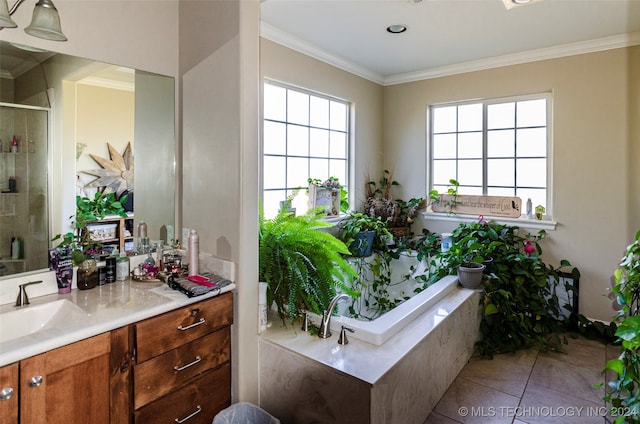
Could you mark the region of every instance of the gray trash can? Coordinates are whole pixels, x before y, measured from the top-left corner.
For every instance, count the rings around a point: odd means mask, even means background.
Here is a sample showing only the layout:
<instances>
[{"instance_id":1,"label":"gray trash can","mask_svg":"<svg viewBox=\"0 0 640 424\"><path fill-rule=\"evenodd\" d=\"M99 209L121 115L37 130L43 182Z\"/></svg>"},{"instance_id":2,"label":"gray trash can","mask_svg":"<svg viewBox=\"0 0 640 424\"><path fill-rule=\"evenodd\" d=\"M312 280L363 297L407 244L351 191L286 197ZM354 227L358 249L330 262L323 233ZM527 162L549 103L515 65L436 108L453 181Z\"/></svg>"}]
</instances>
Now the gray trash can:
<instances>
[{"instance_id":1,"label":"gray trash can","mask_svg":"<svg viewBox=\"0 0 640 424\"><path fill-rule=\"evenodd\" d=\"M253 404L246 402L241 402L232 405L218 413L213 420L213 424L280 424L280 420L272 416L264 410Z\"/></svg>"}]
</instances>

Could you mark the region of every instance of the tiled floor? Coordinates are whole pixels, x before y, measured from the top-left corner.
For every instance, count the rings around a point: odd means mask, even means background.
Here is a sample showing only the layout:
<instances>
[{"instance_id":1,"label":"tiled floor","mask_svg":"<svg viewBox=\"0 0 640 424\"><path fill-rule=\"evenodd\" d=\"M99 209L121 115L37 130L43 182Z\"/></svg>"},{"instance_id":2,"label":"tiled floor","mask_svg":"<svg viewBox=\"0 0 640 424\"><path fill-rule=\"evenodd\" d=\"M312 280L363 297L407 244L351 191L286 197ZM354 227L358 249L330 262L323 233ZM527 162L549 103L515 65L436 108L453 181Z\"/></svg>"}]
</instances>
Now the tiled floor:
<instances>
[{"instance_id":1,"label":"tiled floor","mask_svg":"<svg viewBox=\"0 0 640 424\"><path fill-rule=\"evenodd\" d=\"M620 347L606 345L599 341L568 337L568 345L563 345L564 353L552 352L540 352L534 349L496 356L492 360L472 358L446 392L424 424L487 423L496 424L501 423L526 424L539 423L605 423L603 415L606 411L602 400L603 390L593 386L603 381L602 371L607 360L617 356Z\"/></svg>"}]
</instances>

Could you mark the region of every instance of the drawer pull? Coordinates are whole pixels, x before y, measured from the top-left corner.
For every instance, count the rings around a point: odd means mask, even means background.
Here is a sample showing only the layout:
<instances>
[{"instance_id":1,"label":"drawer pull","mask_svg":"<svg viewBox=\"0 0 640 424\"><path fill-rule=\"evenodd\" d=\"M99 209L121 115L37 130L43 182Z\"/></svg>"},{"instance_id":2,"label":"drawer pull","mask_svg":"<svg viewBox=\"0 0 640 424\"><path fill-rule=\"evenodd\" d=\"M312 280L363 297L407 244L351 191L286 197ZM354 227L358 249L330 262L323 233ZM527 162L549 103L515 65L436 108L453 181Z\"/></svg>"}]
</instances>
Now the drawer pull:
<instances>
[{"instance_id":1,"label":"drawer pull","mask_svg":"<svg viewBox=\"0 0 640 424\"><path fill-rule=\"evenodd\" d=\"M200 413L202 410L201 406L199 405L198 404L196 411L195 411L189 415L184 418L181 419L177 418L174 421L179 424L183 423Z\"/></svg>"},{"instance_id":2,"label":"drawer pull","mask_svg":"<svg viewBox=\"0 0 640 424\"><path fill-rule=\"evenodd\" d=\"M187 364L180 367L179 366L175 366L173 367L175 371L181 371L190 367L200 362L201 362L202 358L200 356L196 356L195 360Z\"/></svg>"},{"instance_id":3,"label":"drawer pull","mask_svg":"<svg viewBox=\"0 0 640 424\"><path fill-rule=\"evenodd\" d=\"M185 331L203 324L206 322L204 317L201 317L199 321L195 323L188 326L184 327L181 325L180 325L176 328L181 331Z\"/></svg>"},{"instance_id":4,"label":"drawer pull","mask_svg":"<svg viewBox=\"0 0 640 424\"><path fill-rule=\"evenodd\" d=\"M9 400L12 396L14 392L14 389L10 387L0 390L0 400Z\"/></svg>"},{"instance_id":5,"label":"drawer pull","mask_svg":"<svg viewBox=\"0 0 640 424\"><path fill-rule=\"evenodd\" d=\"M33 388L38 387L43 383L43 377L38 375L33 377L29 380L28 385Z\"/></svg>"}]
</instances>

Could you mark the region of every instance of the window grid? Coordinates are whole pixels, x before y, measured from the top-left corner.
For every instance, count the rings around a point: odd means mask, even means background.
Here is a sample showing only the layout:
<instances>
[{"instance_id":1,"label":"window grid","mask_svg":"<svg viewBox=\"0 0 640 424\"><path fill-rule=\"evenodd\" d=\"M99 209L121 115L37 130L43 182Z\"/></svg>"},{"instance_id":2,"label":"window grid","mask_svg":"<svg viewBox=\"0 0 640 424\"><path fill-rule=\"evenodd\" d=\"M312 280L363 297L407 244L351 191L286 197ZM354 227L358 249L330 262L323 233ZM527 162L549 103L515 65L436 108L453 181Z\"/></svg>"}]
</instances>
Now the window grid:
<instances>
[{"instance_id":1,"label":"window grid","mask_svg":"<svg viewBox=\"0 0 640 424\"><path fill-rule=\"evenodd\" d=\"M317 178L323 180L331 176L339 178L341 184L348 187L348 176L349 140L348 136L349 122L349 106L347 102L327 96L280 84L265 81L265 88L269 85L285 90L284 105L285 116L280 119L264 117L265 125L269 123L284 125L285 130L284 153L263 153L263 185L267 176L273 173L281 173L283 183L263 188L263 208L267 217L275 215L280 202L297 190L304 195L303 189L307 187L307 178ZM302 94L306 96L306 123L290 122L290 98L289 93ZM312 102L319 100L327 102L326 118L326 126L314 125ZM312 131L317 131L325 137L327 155L312 153ZM292 134L293 130L303 130L306 139L304 149L306 153L296 152L292 153ZM292 202L298 214L303 213L307 209L305 196L298 195ZM280 158L284 164L284 169L280 170L267 164L269 159ZM306 169L304 175L292 164L297 161L306 161ZM334 146L334 137L344 141L341 147ZM335 111L336 106L342 106L344 116ZM341 129L332 124L336 121L344 122ZM265 89L265 108L267 108L267 94ZM290 180L295 173L295 181ZM317 165L324 160L325 164ZM268 143L265 136L264 144Z\"/></svg>"},{"instance_id":2,"label":"window grid","mask_svg":"<svg viewBox=\"0 0 640 424\"><path fill-rule=\"evenodd\" d=\"M491 194L515 196L520 195L524 204L527 198L535 195L534 204L541 204L546 207L549 215L549 179L550 101L550 95L536 95L487 101L464 102L453 104L431 106L429 119L430 129L430 144L429 148L430 176L429 187L445 193L450 186L449 177L460 181L459 194L469 194L484 195ZM469 135L479 133L479 129L461 130L460 108L465 106L482 104L482 153L481 157L467 155L461 143L461 138ZM534 100L544 100L544 124L534 125L520 125L518 118L519 107L525 102ZM489 155L489 138L492 131L513 131L511 153ZM518 154L519 144L525 144L525 136L523 131L539 130L544 132L544 154ZM489 106L513 104L512 125L500 126L489 128ZM523 168L527 160L544 160L544 184L531 184L521 183L519 178L527 175ZM490 183L489 171L508 160L513 161L513 184ZM435 131L439 124L436 120L435 111L439 108L450 108L455 106L455 127L445 131ZM456 144L450 155L435 156L435 141L438 136L450 136ZM480 177L477 182L463 181L462 170L479 160L481 161ZM444 174L436 175L439 169L448 169L450 173L444 179Z\"/></svg>"}]
</instances>

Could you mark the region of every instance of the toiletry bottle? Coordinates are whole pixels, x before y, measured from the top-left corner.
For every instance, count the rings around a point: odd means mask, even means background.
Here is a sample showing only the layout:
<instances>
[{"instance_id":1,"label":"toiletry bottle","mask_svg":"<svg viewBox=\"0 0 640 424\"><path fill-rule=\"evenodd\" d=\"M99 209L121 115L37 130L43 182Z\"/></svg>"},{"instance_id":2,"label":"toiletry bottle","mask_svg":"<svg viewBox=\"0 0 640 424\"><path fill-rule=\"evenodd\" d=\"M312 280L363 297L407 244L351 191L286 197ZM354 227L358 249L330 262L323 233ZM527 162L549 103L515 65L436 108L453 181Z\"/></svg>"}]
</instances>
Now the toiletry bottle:
<instances>
[{"instance_id":1,"label":"toiletry bottle","mask_svg":"<svg viewBox=\"0 0 640 424\"><path fill-rule=\"evenodd\" d=\"M526 205L526 217L529 219L533 218L532 217L532 203L531 198L528 198Z\"/></svg>"},{"instance_id":2,"label":"toiletry bottle","mask_svg":"<svg viewBox=\"0 0 640 424\"><path fill-rule=\"evenodd\" d=\"M18 148L17 139L15 135L14 134L12 141L11 147L11 151L12 153L16 153L18 152Z\"/></svg>"},{"instance_id":3,"label":"toiletry bottle","mask_svg":"<svg viewBox=\"0 0 640 424\"><path fill-rule=\"evenodd\" d=\"M188 239L188 254L189 258L188 273L189 276L196 275L198 274L199 262L199 237L195 229L191 229Z\"/></svg>"},{"instance_id":4,"label":"toiletry bottle","mask_svg":"<svg viewBox=\"0 0 640 424\"><path fill-rule=\"evenodd\" d=\"M20 243L18 238L13 236L11 244L11 258L14 259L19 259L20 251Z\"/></svg>"},{"instance_id":5,"label":"toiletry bottle","mask_svg":"<svg viewBox=\"0 0 640 424\"><path fill-rule=\"evenodd\" d=\"M267 330L267 282L259 282L258 311L258 329L259 334Z\"/></svg>"},{"instance_id":6,"label":"toiletry bottle","mask_svg":"<svg viewBox=\"0 0 640 424\"><path fill-rule=\"evenodd\" d=\"M129 277L130 269L130 260L128 256L127 258L126 252L122 251L116 259L116 279L120 281L124 281Z\"/></svg>"},{"instance_id":7,"label":"toiletry bottle","mask_svg":"<svg viewBox=\"0 0 640 424\"><path fill-rule=\"evenodd\" d=\"M110 283L114 283L116 280L116 256L113 255L118 252L115 248L111 255L106 258L106 272L105 283L109 284Z\"/></svg>"}]
</instances>

